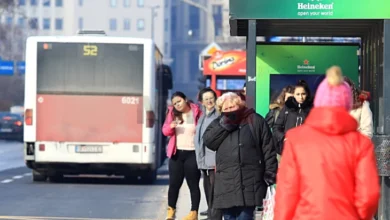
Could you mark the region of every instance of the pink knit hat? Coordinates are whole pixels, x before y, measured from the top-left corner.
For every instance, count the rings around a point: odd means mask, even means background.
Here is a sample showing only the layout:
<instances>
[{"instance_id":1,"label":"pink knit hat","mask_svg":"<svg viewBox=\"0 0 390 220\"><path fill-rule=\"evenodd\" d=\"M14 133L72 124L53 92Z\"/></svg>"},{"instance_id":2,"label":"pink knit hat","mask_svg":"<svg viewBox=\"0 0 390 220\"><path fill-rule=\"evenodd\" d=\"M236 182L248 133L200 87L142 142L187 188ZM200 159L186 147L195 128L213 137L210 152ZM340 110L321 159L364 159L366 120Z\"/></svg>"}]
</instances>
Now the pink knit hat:
<instances>
[{"instance_id":1,"label":"pink knit hat","mask_svg":"<svg viewBox=\"0 0 390 220\"><path fill-rule=\"evenodd\" d=\"M326 77L321 83L318 88L316 92L314 103L314 107L344 107L349 112L352 108L353 101L352 98L352 94L350 86L344 81L342 74L341 68L337 66L333 66L328 69L326 73Z\"/></svg>"}]
</instances>

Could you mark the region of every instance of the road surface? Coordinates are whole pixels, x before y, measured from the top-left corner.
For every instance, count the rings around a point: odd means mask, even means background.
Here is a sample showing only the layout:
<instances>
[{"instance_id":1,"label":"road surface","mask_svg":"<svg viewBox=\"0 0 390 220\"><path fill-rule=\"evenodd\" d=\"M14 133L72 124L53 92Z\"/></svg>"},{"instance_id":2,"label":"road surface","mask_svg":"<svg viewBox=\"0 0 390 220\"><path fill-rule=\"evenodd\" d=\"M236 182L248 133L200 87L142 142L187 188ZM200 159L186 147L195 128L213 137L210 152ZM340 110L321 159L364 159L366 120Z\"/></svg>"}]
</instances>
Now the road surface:
<instances>
[{"instance_id":1,"label":"road surface","mask_svg":"<svg viewBox=\"0 0 390 220\"><path fill-rule=\"evenodd\" d=\"M15 168L24 166L23 155L23 144L19 142L13 142L0 140L0 171L12 168Z\"/></svg>"},{"instance_id":2,"label":"road surface","mask_svg":"<svg viewBox=\"0 0 390 220\"><path fill-rule=\"evenodd\" d=\"M158 179L154 185L143 185L139 183L129 184L121 179L103 178L66 178L62 183L38 183L32 182L31 171L24 166L23 157L23 147L21 143L6 142L2 141L0 144L0 219L17 220L26 219L65 220L120 219L164 219L165 215L168 179L167 166L163 166L159 171Z\"/></svg>"}]
</instances>

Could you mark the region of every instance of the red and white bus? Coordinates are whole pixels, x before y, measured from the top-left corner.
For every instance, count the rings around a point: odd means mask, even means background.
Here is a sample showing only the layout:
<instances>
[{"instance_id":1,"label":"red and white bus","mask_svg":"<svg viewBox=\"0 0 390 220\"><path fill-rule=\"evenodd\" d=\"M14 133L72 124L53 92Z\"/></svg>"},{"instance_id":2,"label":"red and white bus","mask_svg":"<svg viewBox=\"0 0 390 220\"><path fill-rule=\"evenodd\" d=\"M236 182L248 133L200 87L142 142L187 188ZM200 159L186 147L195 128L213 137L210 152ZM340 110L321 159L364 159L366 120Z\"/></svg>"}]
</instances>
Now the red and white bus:
<instances>
[{"instance_id":1,"label":"red and white bus","mask_svg":"<svg viewBox=\"0 0 390 220\"><path fill-rule=\"evenodd\" d=\"M140 178L146 182L153 182L156 178L156 170L162 164L165 157L165 142L160 129L164 120L168 91L173 86L170 68L162 63L162 55L151 39L127 38L93 35L84 32L83 35L69 36L36 36L28 38L26 49L25 106L24 138L25 148L24 154L26 165L33 170L33 181L57 180L65 175L96 174L124 176L128 178Z\"/></svg>"}]
</instances>

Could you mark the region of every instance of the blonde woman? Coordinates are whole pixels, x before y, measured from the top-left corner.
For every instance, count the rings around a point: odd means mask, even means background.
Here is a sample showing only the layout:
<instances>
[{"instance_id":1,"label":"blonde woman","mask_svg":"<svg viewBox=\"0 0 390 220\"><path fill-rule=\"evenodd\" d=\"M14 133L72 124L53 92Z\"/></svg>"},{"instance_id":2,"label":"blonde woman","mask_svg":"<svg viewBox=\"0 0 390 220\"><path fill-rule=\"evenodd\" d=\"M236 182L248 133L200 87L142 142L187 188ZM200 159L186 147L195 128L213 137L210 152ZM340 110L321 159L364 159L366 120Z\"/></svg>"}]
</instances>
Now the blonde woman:
<instances>
[{"instance_id":1,"label":"blonde woman","mask_svg":"<svg viewBox=\"0 0 390 220\"><path fill-rule=\"evenodd\" d=\"M294 93L295 87L291 85L290 85L283 88L281 93L279 95L269 106L270 111L267 114L265 118L270 128L272 128L276 120L277 119L281 109L283 108L288 98L294 96Z\"/></svg>"},{"instance_id":2,"label":"blonde woman","mask_svg":"<svg viewBox=\"0 0 390 220\"><path fill-rule=\"evenodd\" d=\"M275 149L273 145L272 136L268 125L262 116L258 114L252 109L247 108L238 94L229 91L217 99L216 106L218 110L222 115L210 123L203 136L204 145L211 150L216 151L216 164L215 185L213 199L213 208L221 209L225 220L253 219L255 207L262 205L263 199L267 189L267 184L274 184L276 180L277 162Z\"/></svg>"},{"instance_id":3,"label":"blonde woman","mask_svg":"<svg viewBox=\"0 0 390 220\"><path fill-rule=\"evenodd\" d=\"M357 120L358 124L358 131L362 134L370 138L372 138L373 134L373 123L372 112L368 101L369 97L368 93L360 90L349 78L345 77L345 81L348 83L351 88L353 96L353 106L351 111L350 112L351 115Z\"/></svg>"}]
</instances>

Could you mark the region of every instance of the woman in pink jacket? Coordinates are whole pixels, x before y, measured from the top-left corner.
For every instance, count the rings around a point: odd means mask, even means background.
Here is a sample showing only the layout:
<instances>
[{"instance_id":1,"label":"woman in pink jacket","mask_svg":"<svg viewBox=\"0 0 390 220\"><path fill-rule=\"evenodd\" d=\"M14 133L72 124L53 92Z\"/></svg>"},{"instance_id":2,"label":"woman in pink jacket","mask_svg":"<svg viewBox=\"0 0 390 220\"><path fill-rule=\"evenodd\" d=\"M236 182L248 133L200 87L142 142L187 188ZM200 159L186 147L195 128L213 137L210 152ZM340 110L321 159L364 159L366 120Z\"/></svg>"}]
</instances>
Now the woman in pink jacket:
<instances>
[{"instance_id":1,"label":"woman in pink jacket","mask_svg":"<svg viewBox=\"0 0 390 220\"><path fill-rule=\"evenodd\" d=\"M199 185L201 174L197 166L196 156L194 142L194 138L196 130L196 125L201 114L201 110L196 104L190 103L182 92L175 92L172 96L171 100L173 108L169 106L167 116L162 129L163 134L170 137L168 145L167 155L169 159L169 180L168 201L167 220L174 220L175 216L176 204L181 186L185 177L190 190L192 206L189 215L184 218L184 220L198 220L198 210L200 202L200 192Z\"/></svg>"}]
</instances>

